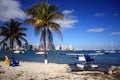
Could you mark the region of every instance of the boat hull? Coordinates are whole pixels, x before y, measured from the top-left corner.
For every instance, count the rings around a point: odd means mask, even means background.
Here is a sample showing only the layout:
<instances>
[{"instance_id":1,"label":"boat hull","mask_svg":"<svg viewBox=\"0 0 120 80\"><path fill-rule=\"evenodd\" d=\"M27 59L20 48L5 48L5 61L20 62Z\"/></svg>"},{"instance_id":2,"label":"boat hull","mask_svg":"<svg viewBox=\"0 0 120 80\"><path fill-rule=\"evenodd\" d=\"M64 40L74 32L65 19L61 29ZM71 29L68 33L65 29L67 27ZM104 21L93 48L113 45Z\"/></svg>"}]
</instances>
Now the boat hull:
<instances>
[{"instance_id":1,"label":"boat hull","mask_svg":"<svg viewBox=\"0 0 120 80\"><path fill-rule=\"evenodd\" d=\"M38 52L35 54L44 54L44 52Z\"/></svg>"},{"instance_id":2,"label":"boat hull","mask_svg":"<svg viewBox=\"0 0 120 80\"><path fill-rule=\"evenodd\" d=\"M22 51L17 50L13 52L19 54L24 53L24 51L23 51Z\"/></svg>"}]
</instances>

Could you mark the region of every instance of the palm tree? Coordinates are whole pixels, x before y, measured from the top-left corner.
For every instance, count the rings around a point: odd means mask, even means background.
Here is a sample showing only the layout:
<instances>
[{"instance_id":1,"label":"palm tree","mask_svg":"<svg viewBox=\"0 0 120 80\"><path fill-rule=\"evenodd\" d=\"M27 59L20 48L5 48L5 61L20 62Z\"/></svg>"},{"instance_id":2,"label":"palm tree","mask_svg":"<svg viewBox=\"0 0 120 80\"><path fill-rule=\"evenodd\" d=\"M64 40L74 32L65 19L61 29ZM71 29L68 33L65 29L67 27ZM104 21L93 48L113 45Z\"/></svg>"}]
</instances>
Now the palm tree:
<instances>
[{"instance_id":1,"label":"palm tree","mask_svg":"<svg viewBox=\"0 0 120 80\"><path fill-rule=\"evenodd\" d=\"M10 46L12 50L12 55L14 52L13 53L14 40L20 47L22 44L21 40L25 41L26 42L28 41L22 36L26 36L26 34L22 31L28 30L25 28L20 28L20 25L23 24L19 22L12 19L8 22L5 22L3 26L0 27L0 36L3 36L3 40L0 41L0 45L1 44L8 41L10 42Z\"/></svg>"},{"instance_id":2,"label":"palm tree","mask_svg":"<svg viewBox=\"0 0 120 80\"><path fill-rule=\"evenodd\" d=\"M31 24L32 24L36 35L40 34L41 35L40 38L41 45L42 43L44 46L44 52L45 50L44 54L45 58L44 62L47 63L48 63L47 59L46 48L48 42L48 45L52 43L53 43L53 36L52 31L56 32L60 37L62 41L62 35L60 29L60 25L52 20L59 19L63 19L63 15L62 13L57 11L57 7L55 5L51 5L47 3L49 2L47 0L44 4L44 2L40 2L27 9L26 12L29 17L28 19L27 17L26 23Z\"/></svg>"}]
</instances>

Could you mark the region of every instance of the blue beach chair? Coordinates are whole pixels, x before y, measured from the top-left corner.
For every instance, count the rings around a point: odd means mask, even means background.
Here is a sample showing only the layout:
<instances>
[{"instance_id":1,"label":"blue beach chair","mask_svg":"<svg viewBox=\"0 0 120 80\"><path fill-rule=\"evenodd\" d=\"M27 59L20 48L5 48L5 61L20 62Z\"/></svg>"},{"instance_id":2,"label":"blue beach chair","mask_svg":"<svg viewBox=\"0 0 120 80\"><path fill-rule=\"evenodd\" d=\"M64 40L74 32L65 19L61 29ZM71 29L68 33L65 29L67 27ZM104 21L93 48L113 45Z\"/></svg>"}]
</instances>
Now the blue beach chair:
<instances>
[{"instance_id":1,"label":"blue beach chair","mask_svg":"<svg viewBox=\"0 0 120 80\"><path fill-rule=\"evenodd\" d=\"M15 66L19 66L19 61L16 61L15 58L11 57L10 60L10 66L15 67Z\"/></svg>"}]
</instances>

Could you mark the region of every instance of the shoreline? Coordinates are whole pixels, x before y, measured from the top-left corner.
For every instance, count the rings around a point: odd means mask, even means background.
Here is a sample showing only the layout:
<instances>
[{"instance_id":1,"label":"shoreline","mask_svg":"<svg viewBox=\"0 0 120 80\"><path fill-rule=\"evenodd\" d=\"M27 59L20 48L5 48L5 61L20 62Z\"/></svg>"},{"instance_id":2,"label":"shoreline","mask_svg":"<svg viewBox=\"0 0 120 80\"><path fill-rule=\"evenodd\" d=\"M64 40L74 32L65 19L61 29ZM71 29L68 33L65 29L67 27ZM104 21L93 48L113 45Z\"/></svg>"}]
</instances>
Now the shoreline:
<instances>
[{"instance_id":1,"label":"shoreline","mask_svg":"<svg viewBox=\"0 0 120 80\"><path fill-rule=\"evenodd\" d=\"M13 67L9 66L6 66L3 61L0 61L0 80L110 80L110 79L112 80L112 77L109 75L103 72L97 71L84 71L76 72L72 72L69 65L65 64L61 64L51 63L46 64L37 62L20 62L20 66Z\"/></svg>"}]
</instances>

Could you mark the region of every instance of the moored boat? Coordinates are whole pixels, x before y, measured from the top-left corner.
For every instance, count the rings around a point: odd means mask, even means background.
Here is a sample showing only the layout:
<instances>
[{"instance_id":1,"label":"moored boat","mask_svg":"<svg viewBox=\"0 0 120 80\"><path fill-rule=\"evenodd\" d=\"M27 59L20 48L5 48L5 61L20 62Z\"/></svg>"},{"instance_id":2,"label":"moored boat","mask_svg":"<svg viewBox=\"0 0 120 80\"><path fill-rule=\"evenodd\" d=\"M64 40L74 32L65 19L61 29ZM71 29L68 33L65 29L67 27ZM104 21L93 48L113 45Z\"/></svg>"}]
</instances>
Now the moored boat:
<instances>
[{"instance_id":1,"label":"moored boat","mask_svg":"<svg viewBox=\"0 0 120 80\"><path fill-rule=\"evenodd\" d=\"M114 50L110 50L109 53L116 53L116 51Z\"/></svg>"},{"instance_id":2,"label":"moored boat","mask_svg":"<svg viewBox=\"0 0 120 80\"><path fill-rule=\"evenodd\" d=\"M97 50L96 53L101 53L102 51L101 50Z\"/></svg>"},{"instance_id":3,"label":"moored boat","mask_svg":"<svg viewBox=\"0 0 120 80\"><path fill-rule=\"evenodd\" d=\"M40 50L35 54L44 54L45 51L44 50Z\"/></svg>"},{"instance_id":4,"label":"moored boat","mask_svg":"<svg viewBox=\"0 0 120 80\"><path fill-rule=\"evenodd\" d=\"M24 53L24 51L16 50L13 52L19 54Z\"/></svg>"}]
</instances>

